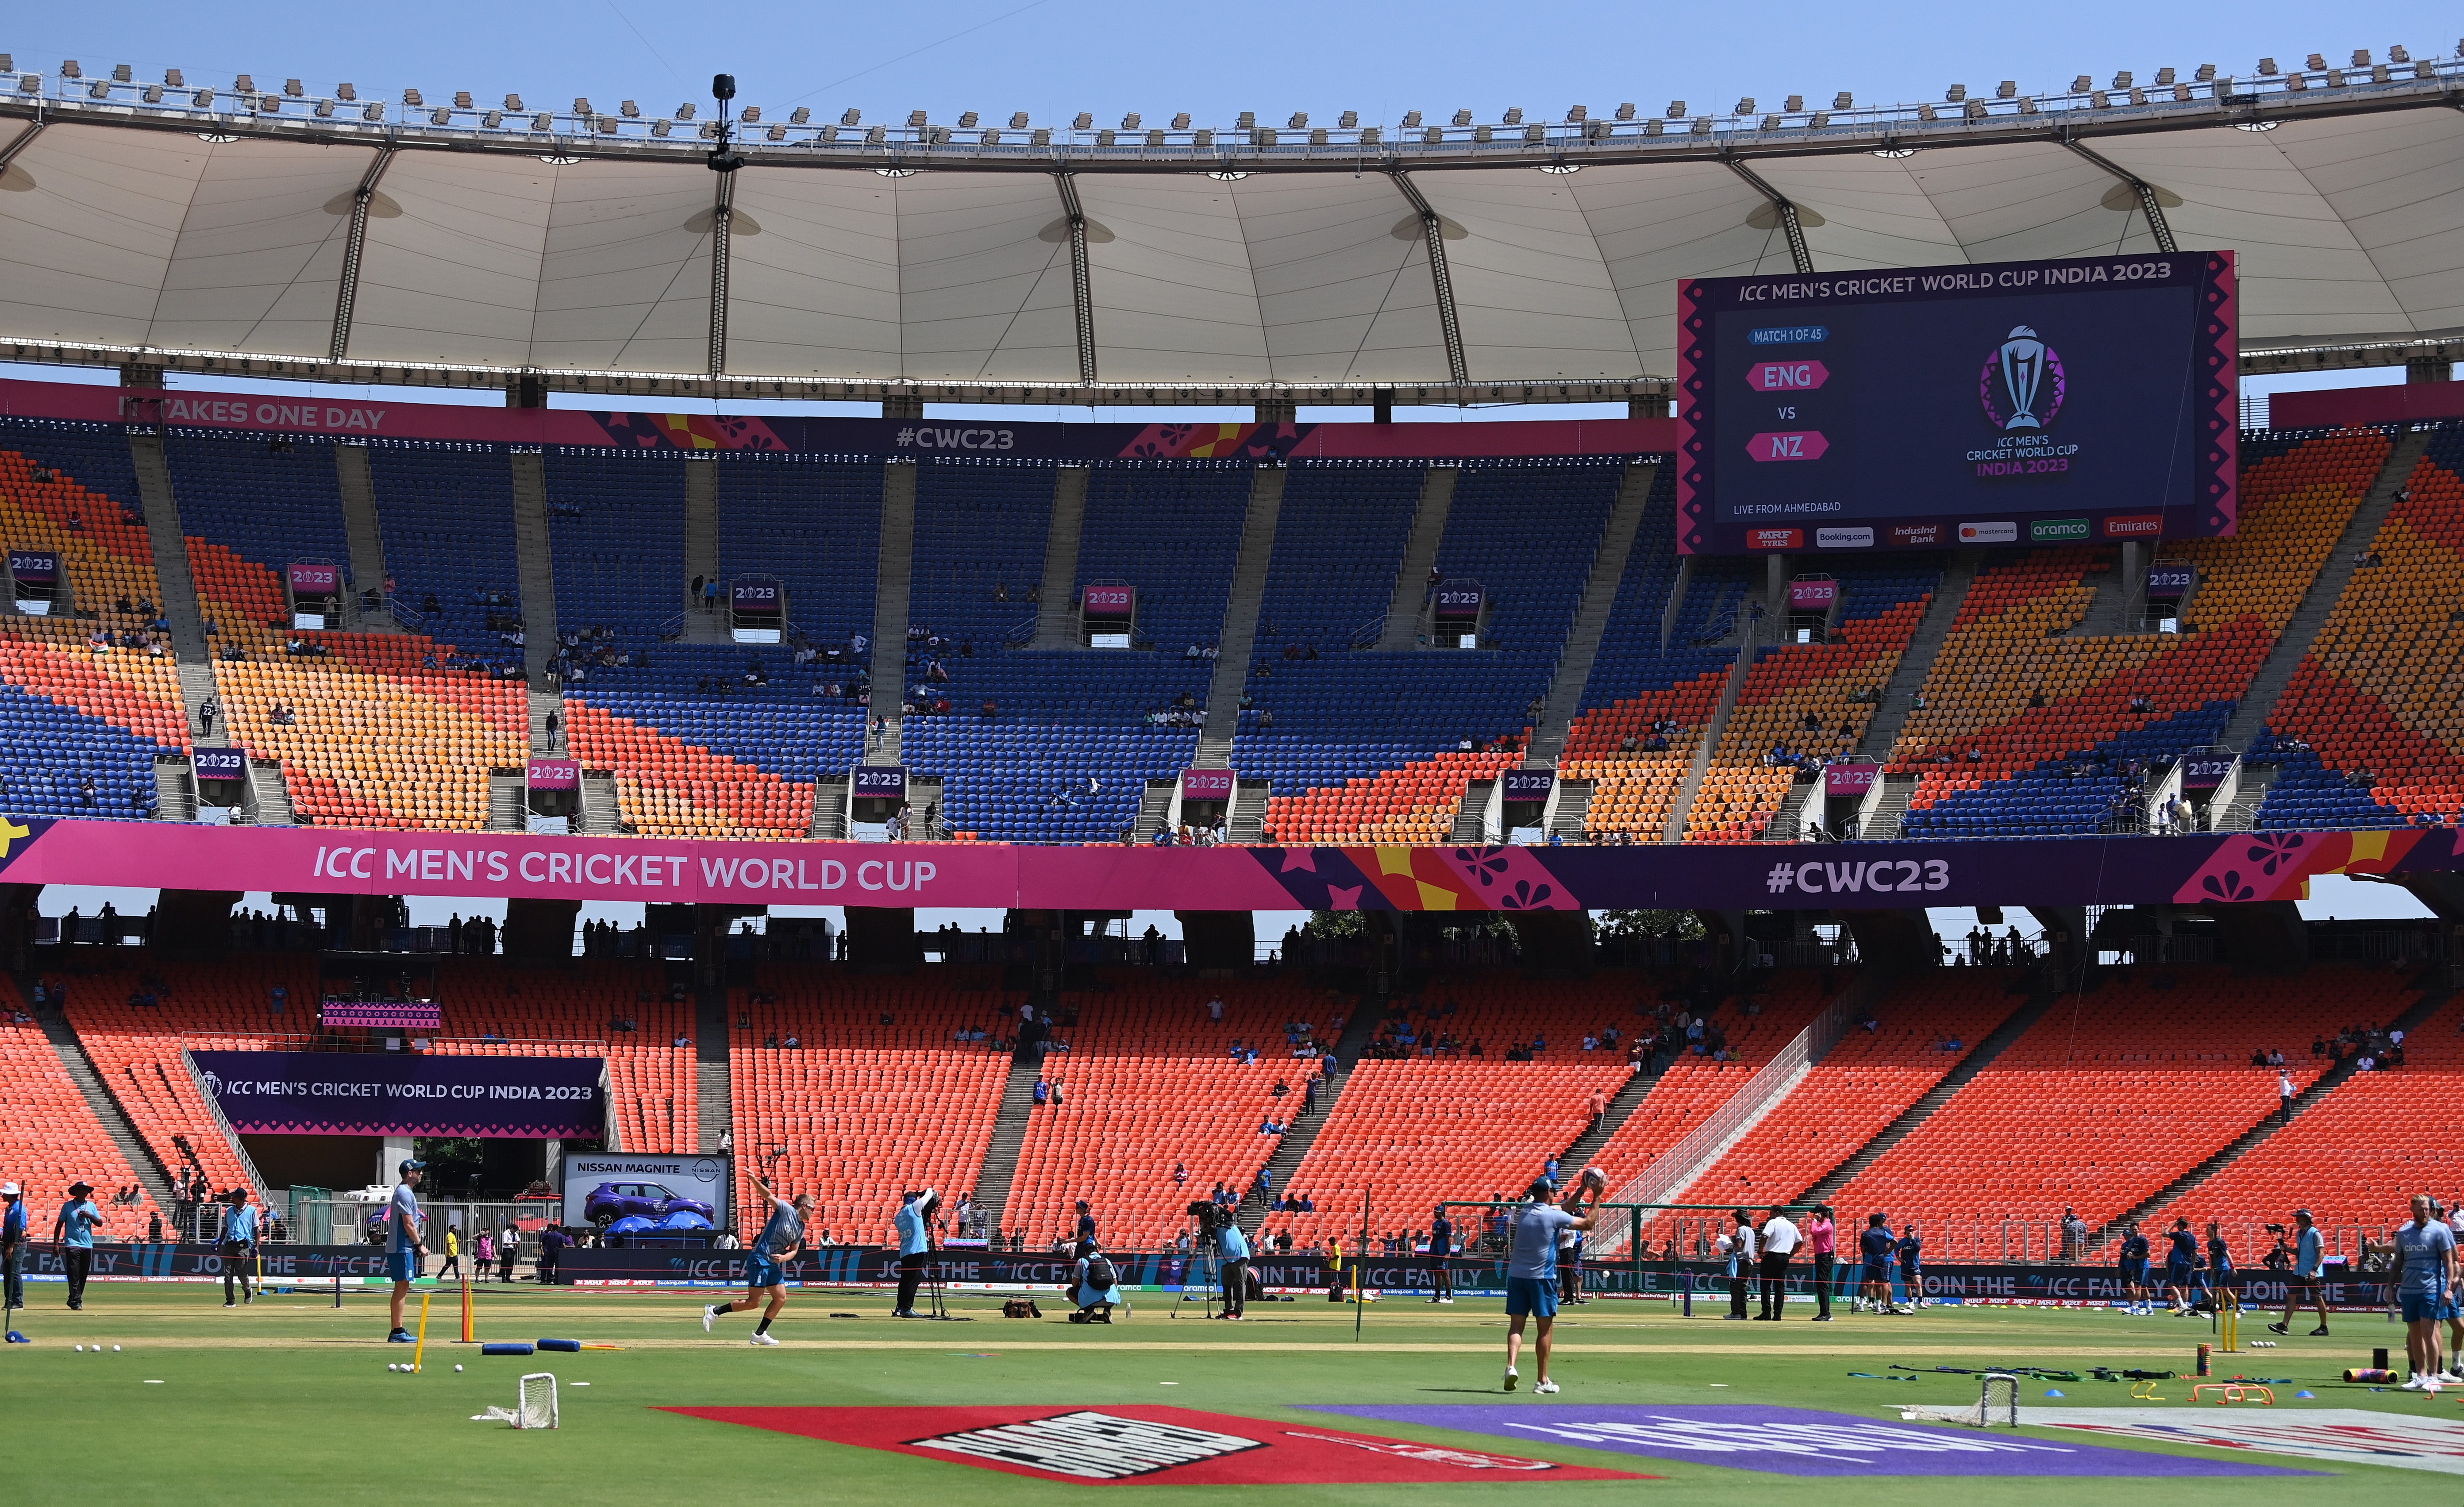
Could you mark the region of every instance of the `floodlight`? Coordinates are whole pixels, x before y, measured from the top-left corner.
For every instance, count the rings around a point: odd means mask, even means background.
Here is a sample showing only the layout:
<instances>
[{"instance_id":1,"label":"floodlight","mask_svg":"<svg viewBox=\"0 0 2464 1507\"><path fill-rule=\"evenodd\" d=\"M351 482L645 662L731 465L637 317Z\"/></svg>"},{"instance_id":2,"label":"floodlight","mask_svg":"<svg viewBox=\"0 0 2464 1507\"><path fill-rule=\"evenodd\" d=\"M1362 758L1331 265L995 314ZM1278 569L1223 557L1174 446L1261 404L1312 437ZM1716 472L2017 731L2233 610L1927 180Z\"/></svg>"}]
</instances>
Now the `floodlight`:
<instances>
[{"instance_id":1,"label":"floodlight","mask_svg":"<svg viewBox=\"0 0 2464 1507\"><path fill-rule=\"evenodd\" d=\"M467 91L457 91L453 98L454 108L466 110L473 108L473 95Z\"/></svg>"},{"instance_id":2,"label":"floodlight","mask_svg":"<svg viewBox=\"0 0 2464 1507\"><path fill-rule=\"evenodd\" d=\"M674 114L674 119L689 122L694 119L697 111L697 105L692 101L687 101L680 104Z\"/></svg>"},{"instance_id":3,"label":"floodlight","mask_svg":"<svg viewBox=\"0 0 2464 1507\"><path fill-rule=\"evenodd\" d=\"M112 73L112 81L125 83L134 80L131 65L124 63L114 65ZM292 80L290 92L295 94L298 93L297 80Z\"/></svg>"},{"instance_id":4,"label":"floodlight","mask_svg":"<svg viewBox=\"0 0 2464 1507\"><path fill-rule=\"evenodd\" d=\"M1456 110L1452 118L1452 124L1457 127L1469 126L1472 122L1472 113L1468 108Z\"/></svg>"},{"instance_id":5,"label":"floodlight","mask_svg":"<svg viewBox=\"0 0 2464 1507\"><path fill-rule=\"evenodd\" d=\"M978 126L979 119L979 112L970 110L961 113L957 121L958 127L964 129L973 129Z\"/></svg>"},{"instance_id":6,"label":"floodlight","mask_svg":"<svg viewBox=\"0 0 2464 1507\"><path fill-rule=\"evenodd\" d=\"M1587 120L1587 106L1579 104L1570 107L1565 120L1570 123L1580 123Z\"/></svg>"},{"instance_id":7,"label":"floodlight","mask_svg":"<svg viewBox=\"0 0 2464 1507\"><path fill-rule=\"evenodd\" d=\"M1637 107L1632 101L1619 103L1616 113L1616 119L1620 122L1631 122L1636 118Z\"/></svg>"},{"instance_id":8,"label":"floodlight","mask_svg":"<svg viewBox=\"0 0 2464 1507\"><path fill-rule=\"evenodd\" d=\"M150 104L160 104L164 97L164 86L157 84L149 84L142 92L143 100ZM332 106L328 103L319 105L319 114L330 115Z\"/></svg>"},{"instance_id":9,"label":"floodlight","mask_svg":"<svg viewBox=\"0 0 2464 1507\"><path fill-rule=\"evenodd\" d=\"M1947 91L1945 98L1947 102L1958 103L1966 101L1967 96L1967 86L1963 83L1951 85Z\"/></svg>"},{"instance_id":10,"label":"floodlight","mask_svg":"<svg viewBox=\"0 0 2464 1507\"><path fill-rule=\"evenodd\" d=\"M2272 57L2263 57L2258 61L2257 72L2262 77L2273 77L2277 75L2278 69L2276 59Z\"/></svg>"},{"instance_id":11,"label":"floodlight","mask_svg":"<svg viewBox=\"0 0 2464 1507\"><path fill-rule=\"evenodd\" d=\"M1301 130L1308 128L1309 119L1308 111L1296 111L1289 118L1287 128L1293 130Z\"/></svg>"},{"instance_id":12,"label":"floodlight","mask_svg":"<svg viewBox=\"0 0 2464 1507\"><path fill-rule=\"evenodd\" d=\"M746 107L740 112L740 120L747 123L755 123L759 122L761 118L761 106L755 105Z\"/></svg>"},{"instance_id":13,"label":"floodlight","mask_svg":"<svg viewBox=\"0 0 2464 1507\"><path fill-rule=\"evenodd\" d=\"M407 106L415 108L422 107L424 102L420 91L415 88L407 88L404 91L402 102ZM241 92L248 92L244 75L241 83L234 86Z\"/></svg>"},{"instance_id":14,"label":"floodlight","mask_svg":"<svg viewBox=\"0 0 2464 1507\"><path fill-rule=\"evenodd\" d=\"M1424 113L1418 109L1414 109L1406 112L1401 122L1402 126L1407 129L1417 129L1421 126Z\"/></svg>"},{"instance_id":15,"label":"floodlight","mask_svg":"<svg viewBox=\"0 0 2464 1507\"><path fill-rule=\"evenodd\" d=\"M75 59L63 60L60 70L60 76L66 79L78 79L82 78L80 63Z\"/></svg>"},{"instance_id":16,"label":"floodlight","mask_svg":"<svg viewBox=\"0 0 2464 1507\"><path fill-rule=\"evenodd\" d=\"M1358 112L1354 110L1345 110L1339 115L1338 127L1349 130L1357 128L1359 122Z\"/></svg>"},{"instance_id":17,"label":"floodlight","mask_svg":"<svg viewBox=\"0 0 2464 1507\"><path fill-rule=\"evenodd\" d=\"M438 126L446 126L451 124L451 117L450 109L446 107L438 107L431 112L430 119L432 124Z\"/></svg>"},{"instance_id":18,"label":"floodlight","mask_svg":"<svg viewBox=\"0 0 2464 1507\"><path fill-rule=\"evenodd\" d=\"M291 78L284 82L283 93L290 98L304 98L304 91L302 80ZM124 64L115 70L115 78L126 82L127 68Z\"/></svg>"},{"instance_id":19,"label":"floodlight","mask_svg":"<svg viewBox=\"0 0 2464 1507\"><path fill-rule=\"evenodd\" d=\"M2412 61L2406 47L2402 44L2395 44L2389 47L2389 61L2398 64L2407 64Z\"/></svg>"},{"instance_id":20,"label":"floodlight","mask_svg":"<svg viewBox=\"0 0 2464 1507\"><path fill-rule=\"evenodd\" d=\"M573 101L571 114L582 117L588 117L595 113L586 98L577 97Z\"/></svg>"},{"instance_id":21,"label":"floodlight","mask_svg":"<svg viewBox=\"0 0 2464 1507\"><path fill-rule=\"evenodd\" d=\"M2015 99L2017 94L2017 86L2015 81L2007 79L1999 82L1996 88L1996 98L2005 100Z\"/></svg>"},{"instance_id":22,"label":"floodlight","mask_svg":"<svg viewBox=\"0 0 2464 1507\"><path fill-rule=\"evenodd\" d=\"M623 118L629 120L639 119L641 114L637 101L630 100L620 100L619 112ZM457 104L467 105L469 97L465 95L457 95Z\"/></svg>"},{"instance_id":23,"label":"floodlight","mask_svg":"<svg viewBox=\"0 0 2464 1507\"><path fill-rule=\"evenodd\" d=\"M482 127L490 130L500 128L504 120L504 112L493 109L488 111L482 116L481 122ZM330 114L330 106L320 103L319 110L320 114Z\"/></svg>"},{"instance_id":24,"label":"floodlight","mask_svg":"<svg viewBox=\"0 0 2464 1507\"><path fill-rule=\"evenodd\" d=\"M525 108L520 97L516 94L508 94L503 98L502 106L507 112L517 114L524 112ZM343 90L347 91L349 86L345 85ZM349 98L346 92L342 97Z\"/></svg>"},{"instance_id":25,"label":"floodlight","mask_svg":"<svg viewBox=\"0 0 2464 1507\"><path fill-rule=\"evenodd\" d=\"M170 88L186 88L183 71L177 68L166 69L164 83ZM353 98L348 92L350 85L344 83L341 88L341 98L347 99ZM0 72L8 71L5 62L0 62Z\"/></svg>"},{"instance_id":26,"label":"floodlight","mask_svg":"<svg viewBox=\"0 0 2464 1507\"><path fill-rule=\"evenodd\" d=\"M1502 122L1510 126L1523 124L1523 112L1520 107L1509 107L1505 112Z\"/></svg>"},{"instance_id":27,"label":"floodlight","mask_svg":"<svg viewBox=\"0 0 2464 1507\"><path fill-rule=\"evenodd\" d=\"M1853 95L1848 91L1841 91L1835 95L1833 109L1844 111L1853 108Z\"/></svg>"},{"instance_id":28,"label":"floodlight","mask_svg":"<svg viewBox=\"0 0 2464 1507\"><path fill-rule=\"evenodd\" d=\"M811 113L809 107L799 106L791 113L790 123L801 126L809 122Z\"/></svg>"},{"instance_id":29,"label":"floodlight","mask_svg":"<svg viewBox=\"0 0 2464 1507\"><path fill-rule=\"evenodd\" d=\"M1138 112L1128 112L1122 118L1120 129L1127 131L1133 131L1141 128L1142 117Z\"/></svg>"},{"instance_id":30,"label":"floodlight","mask_svg":"<svg viewBox=\"0 0 2464 1507\"><path fill-rule=\"evenodd\" d=\"M1804 108L1803 96L1793 94L1787 97L1784 103L1784 112L1789 113L1801 113Z\"/></svg>"},{"instance_id":31,"label":"floodlight","mask_svg":"<svg viewBox=\"0 0 2464 1507\"><path fill-rule=\"evenodd\" d=\"M845 126L855 126L861 123L861 114L859 108L850 107L842 114L840 123Z\"/></svg>"},{"instance_id":32,"label":"floodlight","mask_svg":"<svg viewBox=\"0 0 2464 1507\"><path fill-rule=\"evenodd\" d=\"M1674 100L1670 103L1664 117L1671 120L1683 118L1687 115L1686 104L1683 100Z\"/></svg>"},{"instance_id":33,"label":"floodlight","mask_svg":"<svg viewBox=\"0 0 2464 1507\"><path fill-rule=\"evenodd\" d=\"M1188 112L1177 112L1172 121L1172 128L1176 130L1184 130L1190 127L1192 117ZM1024 118L1022 114L1014 123L1023 124Z\"/></svg>"},{"instance_id":34,"label":"floodlight","mask_svg":"<svg viewBox=\"0 0 2464 1507\"><path fill-rule=\"evenodd\" d=\"M920 108L910 112L907 122L909 128L923 127L928 122L928 113Z\"/></svg>"},{"instance_id":35,"label":"floodlight","mask_svg":"<svg viewBox=\"0 0 2464 1507\"><path fill-rule=\"evenodd\" d=\"M1756 100L1752 97L1743 97L1731 113L1738 116L1749 116L1754 113L1756 106Z\"/></svg>"},{"instance_id":36,"label":"floodlight","mask_svg":"<svg viewBox=\"0 0 2464 1507\"><path fill-rule=\"evenodd\" d=\"M1081 111L1073 118L1073 129L1083 131L1092 128L1093 118L1090 112Z\"/></svg>"},{"instance_id":37,"label":"floodlight","mask_svg":"<svg viewBox=\"0 0 2464 1507\"><path fill-rule=\"evenodd\" d=\"M2321 54L2312 53L2307 57L2305 66L2310 71L2322 71L2327 66Z\"/></svg>"}]
</instances>

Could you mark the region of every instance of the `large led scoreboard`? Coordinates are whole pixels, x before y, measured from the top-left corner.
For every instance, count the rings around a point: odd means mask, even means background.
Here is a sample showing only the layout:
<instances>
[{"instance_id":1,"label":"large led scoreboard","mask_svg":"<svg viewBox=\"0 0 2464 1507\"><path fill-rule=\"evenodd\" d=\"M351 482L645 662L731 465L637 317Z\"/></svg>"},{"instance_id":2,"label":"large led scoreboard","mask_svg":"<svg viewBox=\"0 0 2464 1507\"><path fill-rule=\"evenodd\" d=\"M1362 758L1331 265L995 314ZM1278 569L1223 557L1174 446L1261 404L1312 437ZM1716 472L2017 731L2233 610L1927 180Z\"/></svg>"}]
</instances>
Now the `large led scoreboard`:
<instances>
[{"instance_id":1,"label":"large led scoreboard","mask_svg":"<svg viewBox=\"0 0 2464 1507\"><path fill-rule=\"evenodd\" d=\"M2232 535L2236 521L2237 353L2233 253L2212 252L1689 280L1680 283L1678 544L1680 553L1829 553L1985 544L2048 545Z\"/></svg>"}]
</instances>

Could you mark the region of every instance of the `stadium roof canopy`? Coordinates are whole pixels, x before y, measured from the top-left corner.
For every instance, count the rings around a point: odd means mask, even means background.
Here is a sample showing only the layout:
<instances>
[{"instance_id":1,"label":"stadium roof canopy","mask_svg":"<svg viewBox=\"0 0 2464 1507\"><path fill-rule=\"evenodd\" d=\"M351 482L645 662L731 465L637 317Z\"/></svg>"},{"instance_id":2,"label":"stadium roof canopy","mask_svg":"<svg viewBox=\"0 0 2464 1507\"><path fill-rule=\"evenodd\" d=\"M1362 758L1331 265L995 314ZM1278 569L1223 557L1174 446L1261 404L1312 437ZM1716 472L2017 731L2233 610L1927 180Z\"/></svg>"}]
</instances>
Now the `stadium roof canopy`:
<instances>
[{"instance_id":1,"label":"stadium roof canopy","mask_svg":"<svg viewBox=\"0 0 2464 1507\"><path fill-rule=\"evenodd\" d=\"M821 124L745 112L738 171L710 171L712 122L592 110L382 103L239 85L228 91L33 73L0 77L0 348L13 358L357 382L496 386L528 374L557 388L598 392L1057 402L1367 402L1377 388L1407 403L1661 396L1672 372L1677 278L2225 247L2240 252L2246 369L2377 365L2464 356L2464 63L2404 62L2139 87L1874 108L1640 117L1486 123L1204 128L1067 127Z\"/></svg>"}]
</instances>

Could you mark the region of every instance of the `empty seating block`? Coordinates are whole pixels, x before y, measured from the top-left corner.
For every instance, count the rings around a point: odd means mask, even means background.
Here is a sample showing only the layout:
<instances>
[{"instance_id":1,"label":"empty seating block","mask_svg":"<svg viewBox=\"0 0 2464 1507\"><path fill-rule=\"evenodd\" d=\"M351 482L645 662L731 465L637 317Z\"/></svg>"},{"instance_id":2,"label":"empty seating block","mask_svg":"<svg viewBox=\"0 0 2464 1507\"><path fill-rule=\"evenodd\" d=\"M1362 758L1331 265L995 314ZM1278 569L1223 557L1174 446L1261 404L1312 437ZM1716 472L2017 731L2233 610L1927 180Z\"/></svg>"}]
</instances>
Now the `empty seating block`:
<instances>
[{"instance_id":1,"label":"empty seating block","mask_svg":"<svg viewBox=\"0 0 2464 1507\"><path fill-rule=\"evenodd\" d=\"M1595 1092L1614 1096L1631 1075L1622 1054L1607 1048L1584 1053L1581 1039L1615 1023L1630 1027L1638 976L1606 970L1581 983L1535 986L1519 978L1485 975L1433 981L1377 1033L1397 1044L1406 1023L1417 1040L1406 1058L1364 1058L1352 1070L1321 1130L1283 1192L1304 1194L1316 1205L1314 1212L1269 1212L1262 1230L1270 1237L1288 1230L1299 1245L1341 1235L1349 1247L1361 1226L1366 1194L1374 1229L1423 1227L1440 1201L1480 1199L1519 1190L1540 1173L1547 1159L1567 1150L1590 1124L1588 1100ZM1503 1061L1509 1047L1542 1043L1532 1062ZM1438 1053L1434 1044L1449 1033L1461 1044L1452 1053Z\"/></svg>"},{"instance_id":2,"label":"empty seating block","mask_svg":"<svg viewBox=\"0 0 2464 1507\"><path fill-rule=\"evenodd\" d=\"M2198 582L2181 610L2181 634L2081 634L2093 608L2123 592L2113 549L2039 549L1977 576L1923 688L1926 705L1909 716L1893 753L1894 767L1920 775L1903 830L1910 836L1992 836L2097 831L2131 796L2114 767L2124 759L2168 758L2216 739L2385 460L2389 438L2377 429L2302 437L2245 435L2244 485L2238 536L2159 546L2162 555L2191 560Z\"/></svg>"},{"instance_id":3,"label":"empty seating block","mask_svg":"<svg viewBox=\"0 0 2464 1507\"><path fill-rule=\"evenodd\" d=\"M1679 1203L1739 1206L1756 1208L1798 1198L1932 1090L2025 1000L2008 989L2013 969L1939 969L1896 983L1877 1008L1874 1030L1852 1028L1796 1087L1677 1198Z\"/></svg>"},{"instance_id":4,"label":"empty seating block","mask_svg":"<svg viewBox=\"0 0 2464 1507\"><path fill-rule=\"evenodd\" d=\"M2454 666L2464 647L2464 424L2439 428L2270 717L2277 736L2308 744L2311 753L2295 752L2267 792L2257 824L2263 828L2390 827L2433 820L2453 825L2464 816L2464 725L2453 685Z\"/></svg>"},{"instance_id":5,"label":"empty seating block","mask_svg":"<svg viewBox=\"0 0 2464 1507\"><path fill-rule=\"evenodd\" d=\"M1208 1194L1219 1182L1244 1192L1282 1142L1279 1136L1260 1133L1266 1120L1289 1125L1298 1116L1314 1061L1293 1058L1287 1031L1297 1022L1313 1026L1322 1041L1345 1005L1298 980L1201 982L1153 979L1145 969L1107 970L1105 991L1065 997L1079 1011L1076 1024L1058 1032L1071 1050L1047 1054L1040 1072L1062 1089L1062 1103L1033 1109L1001 1221L1006 1231L1023 1231L1030 1249L1074 1231L1074 1203L1085 1198L1100 1222L1102 1238L1120 1249L1152 1250L1156 1239L1176 1237L1187 1224L1186 1205ZM1250 1065L1229 1055L1235 1040L1260 1049L1262 1060ZM1215 1023L1205 1008L1210 999L1221 999L1225 1016ZM1186 1182L1174 1182L1175 1165L1185 1168Z\"/></svg>"},{"instance_id":6,"label":"empty seating block","mask_svg":"<svg viewBox=\"0 0 2464 1507\"><path fill-rule=\"evenodd\" d=\"M95 1186L96 1200L107 1216L102 1237L111 1240L143 1239L148 1214L157 1211L149 1197L133 1208L111 1206L112 1194L140 1181L68 1074L41 1027L0 1020L0 1098L10 1109L0 1119L0 1175L22 1185L31 1236L38 1241L48 1237L50 1213L67 1201L67 1186L81 1180ZM11 1010L22 1003L12 990L7 997ZM172 1210L160 1210L168 1224Z\"/></svg>"},{"instance_id":7,"label":"empty seating block","mask_svg":"<svg viewBox=\"0 0 2464 1507\"><path fill-rule=\"evenodd\" d=\"M454 1054L605 1056L610 1105L623 1151L686 1154L707 1149L699 1143L695 1052L691 1039L695 1005L668 999L664 965L585 961L557 972L517 971L489 959L437 959L433 995L442 1008L444 1028L432 1050Z\"/></svg>"},{"instance_id":8,"label":"empty seating block","mask_svg":"<svg viewBox=\"0 0 2464 1507\"><path fill-rule=\"evenodd\" d=\"M732 990L731 1074L739 1199L752 1208L751 1174L761 1170L786 1197L810 1190L820 1206L810 1229L839 1243L891 1243L901 1192L929 1186L944 1191L947 1209L979 1179L1010 1066L1009 1055L983 1043L958 1043L956 1033L971 1028L994 1031L1004 1012L1015 1022L1015 1004L998 993L999 970L944 968L932 980L861 977L825 965L784 977L767 987L777 1003L755 1003L746 989Z\"/></svg>"},{"instance_id":9,"label":"empty seating block","mask_svg":"<svg viewBox=\"0 0 2464 1507\"><path fill-rule=\"evenodd\" d=\"M1883 1209L1941 1235L2006 1220L2052 1222L2072 1205L2092 1227L2111 1221L2208 1158L2277 1108L2277 1073L2249 1063L2253 1050L2282 1050L2297 1086L2308 1086L2323 1065L2306 1055L2306 1043L2348 1013L2387 1021L2403 1007L2389 975L2322 964L2297 980L2237 977L2222 966L2136 970L2135 978L2058 1000L2037 1023L1842 1191L1837 1204L1851 1210Z\"/></svg>"},{"instance_id":10,"label":"empty seating block","mask_svg":"<svg viewBox=\"0 0 2464 1507\"><path fill-rule=\"evenodd\" d=\"M521 618L520 575L514 528L511 462L504 447L490 444L382 442L368 446L368 462L394 602L414 615L428 633L513 664L522 663L524 651L503 641L510 630L489 623ZM363 589L382 583L361 582Z\"/></svg>"},{"instance_id":11,"label":"empty seating block","mask_svg":"<svg viewBox=\"0 0 2464 1507\"><path fill-rule=\"evenodd\" d=\"M743 450L718 452L719 581L723 597L729 583L742 575L774 575L784 587L786 615L814 643L844 643L872 632L880 543L883 471L877 462L839 460L811 455Z\"/></svg>"},{"instance_id":12,"label":"empty seating block","mask_svg":"<svg viewBox=\"0 0 2464 1507\"><path fill-rule=\"evenodd\" d=\"M979 656L992 654L1007 642L1023 642L1031 635L1039 609L1027 597L1043 579L1058 469L1050 465L1012 465L936 456L917 465L915 525L910 575L910 618L951 639L967 641Z\"/></svg>"},{"instance_id":13,"label":"empty seating block","mask_svg":"<svg viewBox=\"0 0 2464 1507\"><path fill-rule=\"evenodd\" d=\"M2336 1252L2356 1256L2355 1229L2366 1229L2377 1238L2408 1219L2410 1195L2452 1186L2453 1161L2432 1126L2453 1122L2464 1100L2464 999L2450 1001L2406 1035L2403 1069L2356 1074L2262 1142L2197 1186L2156 1216L2163 1227L2186 1215L2201 1230L2209 1219L2229 1221L2236 1237L2257 1236L2254 1227L2268 1221L2289 1224L2292 1209L2308 1207ZM2409 1000L2382 981L2370 994L2321 1001L2335 1015L2324 1030L2389 1024ZM2315 1073L2318 1063L2290 1039L2281 1045L2290 1059L2298 1051Z\"/></svg>"}]
</instances>

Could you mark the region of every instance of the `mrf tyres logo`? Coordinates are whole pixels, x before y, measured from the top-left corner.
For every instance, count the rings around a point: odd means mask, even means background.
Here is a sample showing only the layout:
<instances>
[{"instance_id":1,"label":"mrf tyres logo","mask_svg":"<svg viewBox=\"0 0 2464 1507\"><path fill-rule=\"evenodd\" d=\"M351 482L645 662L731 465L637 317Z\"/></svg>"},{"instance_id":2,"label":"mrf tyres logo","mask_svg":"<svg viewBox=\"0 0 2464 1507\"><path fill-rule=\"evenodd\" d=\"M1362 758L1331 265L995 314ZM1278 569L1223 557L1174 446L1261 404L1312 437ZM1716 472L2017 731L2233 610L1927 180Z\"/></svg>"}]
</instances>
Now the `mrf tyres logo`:
<instances>
[{"instance_id":1,"label":"mrf tyres logo","mask_svg":"<svg viewBox=\"0 0 2464 1507\"><path fill-rule=\"evenodd\" d=\"M1086 1480L1111 1481L1152 1474L1223 1455L1265 1448L1265 1441L1172 1424L1082 1410L1049 1417L911 1440L910 1447L939 1450L988 1461L1019 1465Z\"/></svg>"},{"instance_id":2,"label":"mrf tyres logo","mask_svg":"<svg viewBox=\"0 0 2464 1507\"><path fill-rule=\"evenodd\" d=\"M1818 861L1775 863L1766 875L1767 890L1773 895L1799 893L1808 895L1876 894L1939 892L1950 887L1949 864L1945 860L1873 859L1841 863Z\"/></svg>"},{"instance_id":3,"label":"mrf tyres logo","mask_svg":"<svg viewBox=\"0 0 2464 1507\"><path fill-rule=\"evenodd\" d=\"M2069 472L2080 447L2054 441L2048 432L2069 398L2070 378L2057 350L2028 324L2018 324L1986 354L1977 377L1979 405L1993 437L1967 452L1966 458L1977 479L2054 478Z\"/></svg>"}]
</instances>

